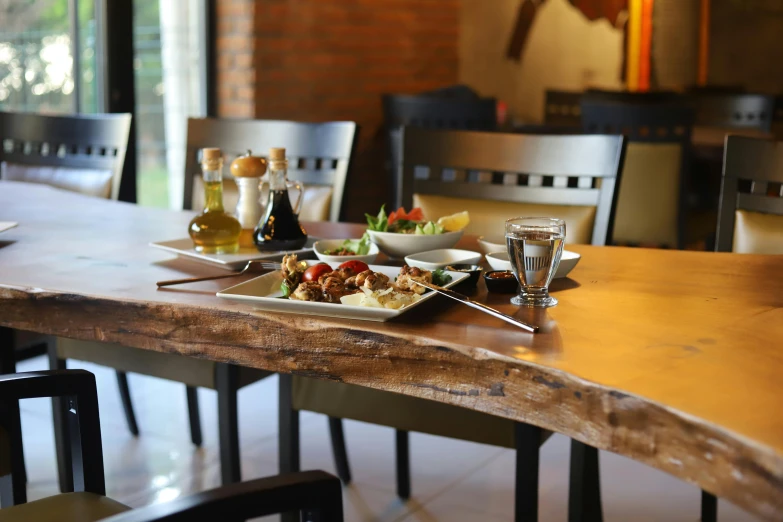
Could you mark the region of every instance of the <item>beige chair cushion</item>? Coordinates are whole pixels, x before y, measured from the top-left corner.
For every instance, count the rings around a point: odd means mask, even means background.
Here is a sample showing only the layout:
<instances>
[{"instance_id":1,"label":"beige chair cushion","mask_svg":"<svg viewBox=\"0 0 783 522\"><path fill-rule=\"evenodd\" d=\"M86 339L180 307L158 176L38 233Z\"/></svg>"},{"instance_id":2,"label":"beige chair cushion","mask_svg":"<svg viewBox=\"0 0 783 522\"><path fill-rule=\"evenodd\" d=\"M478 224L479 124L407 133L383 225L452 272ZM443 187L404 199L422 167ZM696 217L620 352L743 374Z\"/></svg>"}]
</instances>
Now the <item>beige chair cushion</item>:
<instances>
[{"instance_id":1,"label":"beige chair cushion","mask_svg":"<svg viewBox=\"0 0 783 522\"><path fill-rule=\"evenodd\" d=\"M744 210L735 210L735 223L733 241L733 251L739 253L774 254L783 254L783 215L778 215L761 213Z\"/></svg>"},{"instance_id":2,"label":"beige chair cushion","mask_svg":"<svg viewBox=\"0 0 783 522\"><path fill-rule=\"evenodd\" d=\"M464 233L494 237L504 235L505 220L519 216L544 216L564 219L566 223L566 242L574 244L591 244L596 208L591 206L546 205L459 198L435 195L413 194L413 206L421 208L425 217L436 221L439 217L466 210L469 211L471 221Z\"/></svg>"},{"instance_id":3,"label":"beige chair cushion","mask_svg":"<svg viewBox=\"0 0 783 522\"><path fill-rule=\"evenodd\" d=\"M303 221L328 221L330 216L331 202L333 188L328 186L309 185L305 187L305 192L299 219ZM239 195L237 186L234 180L230 178L225 178L223 186L223 197L224 209L231 213L235 213ZM203 209L205 202L202 176L195 176L193 191L193 210L199 210Z\"/></svg>"},{"instance_id":4,"label":"beige chair cushion","mask_svg":"<svg viewBox=\"0 0 783 522\"><path fill-rule=\"evenodd\" d=\"M626 152L618 198L613 237L615 242L622 244L633 243L677 247L677 224L682 147L677 144L629 143Z\"/></svg>"},{"instance_id":5,"label":"beige chair cushion","mask_svg":"<svg viewBox=\"0 0 783 522\"><path fill-rule=\"evenodd\" d=\"M0 165L0 179L45 184L58 188L96 197L111 198L113 175L112 170L82 169L59 167L21 165L2 161Z\"/></svg>"},{"instance_id":6,"label":"beige chair cushion","mask_svg":"<svg viewBox=\"0 0 783 522\"><path fill-rule=\"evenodd\" d=\"M104 496L85 492L79 492L55 495L38 500L0 510L0 522L94 522L121 513L131 510L131 508Z\"/></svg>"},{"instance_id":7,"label":"beige chair cushion","mask_svg":"<svg viewBox=\"0 0 783 522\"><path fill-rule=\"evenodd\" d=\"M10 474L11 470L10 457L11 453L10 440L7 431L0 425L0 477Z\"/></svg>"},{"instance_id":8,"label":"beige chair cushion","mask_svg":"<svg viewBox=\"0 0 783 522\"><path fill-rule=\"evenodd\" d=\"M85 361L110 367L122 371L147 375L183 383L192 386L216 389L215 372L216 362L180 355L153 351L94 341L84 341L62 338L57 338L57 353L59 358ZM239 367L239 387L244 386L268 376L270 372L249 368Z\"/></svg>"},{"instance_id":9,"label":"beige chair cushion","mask_svg":"<svg viewBox=\"0 0 783 522\"><path fill-rule=\"evenodd\" d=\"M510 448L514 448L514 421L459 407L419 398L342 383L293 376L293 405L296 410L312 411L334 417L351 419L391 427L397 429L425 433ZM547 432L542 435L542 444L552 433Z\"/></svg>"}]
</instances>

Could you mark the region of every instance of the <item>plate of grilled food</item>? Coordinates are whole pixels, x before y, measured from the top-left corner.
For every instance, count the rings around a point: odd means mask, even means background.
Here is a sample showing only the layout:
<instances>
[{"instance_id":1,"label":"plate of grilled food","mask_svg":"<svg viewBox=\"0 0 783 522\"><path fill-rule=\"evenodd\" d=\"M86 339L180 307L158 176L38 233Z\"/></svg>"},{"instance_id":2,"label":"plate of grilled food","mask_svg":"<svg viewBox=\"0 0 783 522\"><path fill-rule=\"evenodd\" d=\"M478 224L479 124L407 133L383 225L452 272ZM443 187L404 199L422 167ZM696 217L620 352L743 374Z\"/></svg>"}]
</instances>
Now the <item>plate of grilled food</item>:
<instances>
[{"instance_id":1,"label":"plate of grilled food","mask_svg":"<svg viewBox=\"0 0 783 522\"><path fill-rule=\"evenodd\" d=\"M217 296L226 299L244 302L259 309L287 313L299 313L332 317L376 321L387 321L400 315L433 297L436 293L418 284L417 280L449 288L467 278L469 274L444 270L429 271L405 265L401 267L370 265L354 260L335 266L315 261L301 262L294 254L285 256L281 264L282 268L218 292Z\"/></svg>"}]
</instances>

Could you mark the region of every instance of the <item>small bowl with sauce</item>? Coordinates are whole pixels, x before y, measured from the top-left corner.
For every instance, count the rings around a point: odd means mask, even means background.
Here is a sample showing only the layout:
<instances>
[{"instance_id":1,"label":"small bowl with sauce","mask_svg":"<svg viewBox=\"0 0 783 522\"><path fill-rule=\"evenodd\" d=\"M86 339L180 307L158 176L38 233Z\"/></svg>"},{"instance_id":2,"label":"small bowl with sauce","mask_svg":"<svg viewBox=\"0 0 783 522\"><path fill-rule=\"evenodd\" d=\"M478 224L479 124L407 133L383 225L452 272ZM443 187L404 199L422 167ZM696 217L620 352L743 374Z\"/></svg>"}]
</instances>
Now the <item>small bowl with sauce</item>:
<instances>
[{"instance_id":1,"label":"small bowl with sauce","mask_svg":"<svg viewBox=\"0 0 783 522\"><path fill-rule=\"evenodd\" d=\"M466 264L454 264L445 266L445 270L469 274L468 278L459 283L460 286L472 287L476 286L483 269L480 265L472 264Z\"/></svg>"},{"instance_id":2,"label":"small bowl with sauce","mask_svg":"<svg viewBox=\"0 0 783 522\"><path fill-rule=\"evenodd\" d=\"M518 283L512 271L500 270L495 270L484 273L484 278L488 291L499 293L517 293Z\"/></svg>"}]
</instances>

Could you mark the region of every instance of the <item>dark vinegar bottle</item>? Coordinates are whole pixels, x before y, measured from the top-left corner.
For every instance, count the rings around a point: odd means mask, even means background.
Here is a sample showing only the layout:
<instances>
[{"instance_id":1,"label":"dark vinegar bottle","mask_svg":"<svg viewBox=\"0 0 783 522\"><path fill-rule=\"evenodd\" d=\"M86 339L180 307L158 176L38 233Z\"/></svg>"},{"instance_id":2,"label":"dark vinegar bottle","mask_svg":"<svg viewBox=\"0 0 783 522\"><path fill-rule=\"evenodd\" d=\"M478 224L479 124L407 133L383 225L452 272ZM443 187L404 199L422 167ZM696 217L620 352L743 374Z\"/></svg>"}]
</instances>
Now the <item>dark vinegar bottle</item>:
<instances>
[{"instance_id":1,"label":"dark vinegar bottle","mask_svg":"<svg viewBox=\"0 0 783 522\"><path fill-rule=\"evenodd\" d=\"M289 183L286 178L287 170L287 162L284 148L271 148L269 156L268 168L269 184L269 195L267 204L263 215L254 231L253 241L260 251L286 251L302 249L307 240L307 233L299 222L298 215L303 197L304 189L301 184L295 182L290 184L299 191L296 205L292 207L288 190Z\"/></svg>"}]
</instances>

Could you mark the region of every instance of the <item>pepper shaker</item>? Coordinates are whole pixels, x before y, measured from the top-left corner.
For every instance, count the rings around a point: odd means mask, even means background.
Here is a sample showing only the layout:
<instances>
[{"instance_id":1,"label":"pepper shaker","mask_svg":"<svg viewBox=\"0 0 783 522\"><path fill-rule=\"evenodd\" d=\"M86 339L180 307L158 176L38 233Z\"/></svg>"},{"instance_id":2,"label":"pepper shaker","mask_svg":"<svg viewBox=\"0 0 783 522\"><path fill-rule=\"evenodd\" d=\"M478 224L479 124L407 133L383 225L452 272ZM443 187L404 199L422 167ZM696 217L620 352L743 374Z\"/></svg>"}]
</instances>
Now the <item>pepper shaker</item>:
<instances>
[{"instance_id":1,"label":"pepper shaker","mask_svg":"<svg viewBox=\"0 0 783 522\"><path fill-rule=\"evenodd\" d=\"M246 154L235 159L230 166L230 170L236 181L239 192L239 197L236 210L236 216L242 227L238 245L243 248L255 248L253 237L254 230L262 214L262 208L260 200L260 179L267 171L267 162L262 158L254 156L249 149Z\"/></svg>"}]
</instances>

